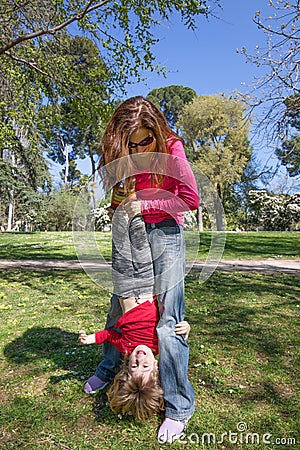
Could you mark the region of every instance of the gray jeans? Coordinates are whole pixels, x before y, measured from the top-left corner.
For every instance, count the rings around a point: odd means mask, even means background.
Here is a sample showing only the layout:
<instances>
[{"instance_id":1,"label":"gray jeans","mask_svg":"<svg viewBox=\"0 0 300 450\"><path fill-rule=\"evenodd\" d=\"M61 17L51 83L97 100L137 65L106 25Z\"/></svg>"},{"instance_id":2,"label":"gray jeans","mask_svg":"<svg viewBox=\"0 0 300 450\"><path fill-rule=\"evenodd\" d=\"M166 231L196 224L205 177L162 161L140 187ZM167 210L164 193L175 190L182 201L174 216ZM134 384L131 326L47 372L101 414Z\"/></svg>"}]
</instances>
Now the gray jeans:
<instances>
[{"instance_id":1,"label":"gray jeans","mask_svg":"<svg viewBox=\"0 0 300 450\"><path fill-rule=\"evenodd\" d=\"M153 294L154 278L153 264L151 251L143 218L141 215L128 220L122 210L117 210L114 215L112 226L112 278L114 290L114 294L121 297L129 297L133 296L137 297L141 294Z\"/></svg>"}]
</instances>

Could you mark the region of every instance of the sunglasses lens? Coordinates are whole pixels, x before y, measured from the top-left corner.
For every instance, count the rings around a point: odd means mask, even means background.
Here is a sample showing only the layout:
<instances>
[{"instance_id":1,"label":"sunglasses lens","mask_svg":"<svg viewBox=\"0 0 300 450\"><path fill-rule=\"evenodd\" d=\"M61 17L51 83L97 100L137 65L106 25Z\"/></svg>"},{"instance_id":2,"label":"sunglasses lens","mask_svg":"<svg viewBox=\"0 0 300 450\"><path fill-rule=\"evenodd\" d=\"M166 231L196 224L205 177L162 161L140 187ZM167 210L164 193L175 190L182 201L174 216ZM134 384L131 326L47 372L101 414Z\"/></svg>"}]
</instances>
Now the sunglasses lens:
<instances>
[{"instance_id":1,"label":"sunglasses lens","mask_svg":"<svg viewBox=\"0 0 300 450\"><path fill-rule=\"evenodd\" d=\"M152 136L148 136L139 143L129 142L128 145L130 149L135 148L139 146L143 147L146 146L150 145L154 141L154 137Z\"/></svg>"},{"instance_id":2,"label":"sunglasses lens","mask_svg":"<svg viewBox=\"0 0 300 450\"><path fill-rule=\"evenodd\" d=\"M150 145L153 141L154 140L153 136L149 136L146 138L137 145L144 147L142 146L145 146Z\"/></svg>"}]
</instances>

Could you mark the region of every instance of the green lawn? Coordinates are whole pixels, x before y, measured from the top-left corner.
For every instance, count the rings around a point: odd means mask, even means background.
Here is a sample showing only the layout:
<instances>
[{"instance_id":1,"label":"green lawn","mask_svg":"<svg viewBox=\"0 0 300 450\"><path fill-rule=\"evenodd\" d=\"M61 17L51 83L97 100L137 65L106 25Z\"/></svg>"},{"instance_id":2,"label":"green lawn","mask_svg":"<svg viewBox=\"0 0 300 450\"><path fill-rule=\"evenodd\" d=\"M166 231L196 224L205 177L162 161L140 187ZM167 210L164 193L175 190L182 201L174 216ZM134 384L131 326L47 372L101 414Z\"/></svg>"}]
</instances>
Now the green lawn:
<instances>
[{"instance_id":1,"label":"green lawn","mask_svg":"<svg viewBox=\"0 0 300 450\"><path fill-rule=\"evenodd\" d=\"M186 232L187 256L188 259L205 259L214 244L216 239L224 238L225 248L223 255L224 259L239 258L265 258L270 257L299 258L300 246L300 234L296 232L259 232L218 234L204 233ZM0 258L8 258L21 259L26 258L49 259L76 259L76 254L72 232L6 233L0 233ZM97 232L95 235L95 249L101 253L106 259L111 259L111 232ZM82 235L76 234L76 240L80 241ZM95 234L90 234L93 238ZM220 254L222 256L222 247ZM83 245L84 251L86 246Z\"/></svg>"},{"instance_id":2,"label":"green lawn","mask_svg":"<svg viewBox=\"0 0 300 450\"><path fill-rule=\"evenodd\" d=\"M0 278L1 339L0 362L1 379L0 404L0 448L37 450L42 449L83 450L184 448L193 449L293 449L299 448L299 397L299 335L300 278L281 275L271 277L258 274L216 273L199 286L197 273L192 272L186 277L187 319L191 322L189 375L195 391L196 411L189 423L186 437L177 444L160 446L156 441L157 429L163 418L158 417L144 424L139 423L130 417L118 417L109 410L105 393L91 398L82 392L83 383L93 372L102 355L98 346L81 347L77 342L77 332L81 327L91 332L104 326L110 296L80 271L8 271L2 271ZM65 240L56 246L50 241L50 253L33 247L37 235L32 235L31 255L23 254L20 240L18 257L53 255L54 246L60 256L72 255ZM283 235L287 245L289 235ZM291 255L287 247L284 256Z\"/></svg>"}]
</instances>

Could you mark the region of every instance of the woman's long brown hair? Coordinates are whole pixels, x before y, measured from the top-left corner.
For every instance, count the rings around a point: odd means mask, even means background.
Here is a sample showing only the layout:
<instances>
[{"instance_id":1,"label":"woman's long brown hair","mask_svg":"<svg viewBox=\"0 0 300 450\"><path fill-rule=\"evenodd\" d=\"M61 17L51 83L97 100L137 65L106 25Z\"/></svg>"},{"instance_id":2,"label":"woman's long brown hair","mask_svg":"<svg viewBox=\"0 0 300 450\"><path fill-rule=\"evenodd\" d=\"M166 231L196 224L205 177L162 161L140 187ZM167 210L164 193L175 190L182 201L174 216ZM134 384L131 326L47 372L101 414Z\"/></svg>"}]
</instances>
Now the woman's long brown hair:
<instances>
[{"instance_id":1,"label":"woman's long brown hair","mask_svg":"<svg viewBox=\"0 0 300 450\"><path fill-rule=\"evenodd\" d=\"M165 117L156 106L142 96L137 96L128 99L121 104L115 111L108 124L102 140L101 151L101 159L99 165L99 169L104 168L106 188L111 188L114 183L110 184L110 179L113 178L120 181L128 178L133 172L132 161L128 145L130 135L138 129L142 127L146 128L152 131L156 141L156 152L163 154L168 154L167 140L171 139L180 139L171 129ZM164 173L156 175L156 183L161 184Z\"/></svg>"}]
</instances>

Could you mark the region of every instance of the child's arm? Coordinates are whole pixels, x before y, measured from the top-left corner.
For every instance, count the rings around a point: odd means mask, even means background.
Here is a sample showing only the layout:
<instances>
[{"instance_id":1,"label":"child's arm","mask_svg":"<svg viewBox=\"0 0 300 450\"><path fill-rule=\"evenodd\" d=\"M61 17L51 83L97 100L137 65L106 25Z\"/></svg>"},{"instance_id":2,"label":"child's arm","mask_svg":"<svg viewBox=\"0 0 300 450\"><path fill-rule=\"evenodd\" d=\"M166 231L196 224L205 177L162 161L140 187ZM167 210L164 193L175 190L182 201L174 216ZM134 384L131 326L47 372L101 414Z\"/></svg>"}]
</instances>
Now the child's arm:
<instances>
[{"instance_id":1,"label":"child's arm","mask_svg":"<svg viewBox=\"0 0 300 450\"><path fill-rule=\"evenodd\" d=\"M96 342L95 334L87 335L84 330L80 330L79 333L78 341L82 344L84 345L95 344Z\"/></svg>"},{"instance_id":2,"label":"child's arm","mask_svg":"<svg viewBox=\"0 0 300 450\"><path fill-rule=\"evenodd\" d=\"M188 322L186 321L182 321L177 324L176 323L175 329L175 333L177 334L184 335L184 339L187 340L189 335L190 330L190 326Z\"/></svg>"}]
</instances>

